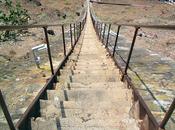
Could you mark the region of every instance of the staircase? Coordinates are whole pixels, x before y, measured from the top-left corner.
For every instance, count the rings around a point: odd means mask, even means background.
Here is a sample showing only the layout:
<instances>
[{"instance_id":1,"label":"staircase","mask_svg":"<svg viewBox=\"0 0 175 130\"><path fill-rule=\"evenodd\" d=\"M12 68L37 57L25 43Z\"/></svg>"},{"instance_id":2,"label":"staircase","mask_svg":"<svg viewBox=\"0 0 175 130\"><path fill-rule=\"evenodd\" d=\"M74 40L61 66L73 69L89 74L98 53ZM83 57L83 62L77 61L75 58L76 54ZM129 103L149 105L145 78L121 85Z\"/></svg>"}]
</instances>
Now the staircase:
<instances>
[{"instance_id":1,"label":"staircase","mask_svg":"<svg viewBox=\"0 0 175 130\"><path fill-rule=\"evenodd\" d=\"M130 116L132 104L132 94L119 79L120 76L119 71L114 64L114 63L98 39L94 30L89 14L88 13L87 23L84 31L77 46L76 47L73 53L69 58L69 60L66 65L61 71L61 76L58 77L59 82L57 84L55 90L47 90L48 100L40 100L40 112L41 116L35 119L31 119L31 124L32 130L138 130L137 122Z\"/></svg>"}]
</instances>

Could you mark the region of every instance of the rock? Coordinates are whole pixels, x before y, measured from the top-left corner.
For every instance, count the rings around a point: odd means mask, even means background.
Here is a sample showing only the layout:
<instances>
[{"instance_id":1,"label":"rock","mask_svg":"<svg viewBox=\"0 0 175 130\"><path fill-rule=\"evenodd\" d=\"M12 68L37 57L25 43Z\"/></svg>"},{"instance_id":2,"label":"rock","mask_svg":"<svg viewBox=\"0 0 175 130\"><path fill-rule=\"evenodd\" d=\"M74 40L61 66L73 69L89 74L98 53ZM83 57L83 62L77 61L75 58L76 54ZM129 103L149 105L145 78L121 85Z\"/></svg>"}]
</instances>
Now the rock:
<instances>
[{"instance_id":1,"label":"rock","mask_svg":"<svg viewBox=\"0 0 175 130\"><path fill-rule=\"evenodd\" d=\"M56 13L59 18L61 15L61 11L59 10L55 10Z\"/></svg>"},{"instance_id":2,"label":"rock","mask_svg":"<svg viewBox=\"0 0 175 130\"><path fill-rule=\"evenodd\" d=\"M166 44L168 46L170 46L175 45L175 39L171 39L167 41Z\"/></svg>"},{"instance_id":3,"label":"rock","mask_svg":"<svg viewBox=\"0 0 175 130\"><path fill-rule=\"evenodd\" d=\"M80 16L80 12L76 12L76 15L79 16Z\"/></svg>"},{"instance_id":4,"label":"rock","mask_svg":"<svg viewBox=\"0 0 175 130\"><path fill-rule=\"evenodd\" d=\"M46 74L44 73L43 72L42 77L46 77Z\"/></svg>"},{"instance_id":5,"label":"rock","mask_svg":"<svg viewBox=\"0 0 175 130\"><path fill-rule=\"evenodd\" d=\"M65 20L67 16L66 13L64 13L59 10L55 10L57 16L59 17L63 17Z\"/></svg>"},{"instance_id":6,"label":"rock","mask_svg":"<svg viewBox=\"0 0 175 130\"><path fill-rule=\"evenodd\" d=\"M32 93L36 91L40 88L40 86L36 84L31 84L27 89L27 93Z\"/></svg>"},{"instance_id":7,"label":"rock","mask_svg":"<svg viewBox=\"0 0 175 130\"><path fill-rule=\"evenodd\" d=\"M65 20L67 15L65 13L62 17L63 17Z\"/></svg>"},{"instance_id":8,"label":"rock","mask_svg":"<svg viewBox=\"0 0 175 130\"><path fill-rule=\"evenodd\" d=\"M32 2L37 6L42 6L41 2L37 0L28 0Z\"/></svg>"},{"instance_id":9,"label":"rock","mask_svg":"<svg viewBox=\"0 0 175 130\"><path fill-rule=\"evenodd\" d=\"M47 33L51 35L55 35L54 31L52 30L47 30Z\"/></svg>"}]
</instances>

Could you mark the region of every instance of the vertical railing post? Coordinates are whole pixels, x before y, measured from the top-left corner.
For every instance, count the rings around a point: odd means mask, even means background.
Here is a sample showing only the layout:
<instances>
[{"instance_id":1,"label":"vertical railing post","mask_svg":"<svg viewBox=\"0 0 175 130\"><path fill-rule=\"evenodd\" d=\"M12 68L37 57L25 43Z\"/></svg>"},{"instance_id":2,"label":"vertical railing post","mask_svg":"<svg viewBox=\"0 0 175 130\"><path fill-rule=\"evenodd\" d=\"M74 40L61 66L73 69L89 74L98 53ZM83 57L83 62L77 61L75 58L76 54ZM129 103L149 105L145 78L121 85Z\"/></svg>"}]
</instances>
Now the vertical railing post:
<instances>
[{"instance_id":1,"label":"vertical railing post","mask_svg":"<svg viewBox=\"0 0 175 130\"><path fill-rule=\"evenodd\" d=\"M77 37L76 38L76 42L78 42L79 33L78 28L78 24L77 22L76 27Z\"/></svg>"},{"instance_id":2,"label":"vertical railing post","mask_svg":"<svg viewBox=\"0 0 175 130\"><path fill-rule=\"evenodd\" d=\"M72 29L72 24L70 24L70 30L71 42L71 46L73 49L73 42Z\"/></svg>"},{"instance_id":3,"label":"vertical railing post","mask_svg":"<svg viewBox=\"0 0 175 130\"><path fill-rule=\"evenodd\" d=\"M48 54L50 65L52 75L54 75L54 71L53 66L51 53L50 48L48 35L47 31L47 27L42 27L44 28L45 38L46 41Z\"/></svg>"},{"instance_id":4,"label":"vertical railing post","mask_svg":"<svg viewBox=\"0 0 175 130\"><path fill-rule=\"evenodd\" d=\"M12 119L9 112L6 104L1 91L0 89L0 107L1 107L5 117L9 126L10 130L16 130L16 129L12 121Z\"/></svg>"},{"instance_id":5,"label":"vertical railing post","mask_svg":"<svg viewBox=\"0 0 175 130\"><path fill-rule=\"evenodd\" d=\"M100 35L99 39L101 40L103 28L103 23L101 23L101 26Z\"/></svg>"},{"instance_id":6,"label":"vertical railing post","mask_svg":"<svg viewBox=\"0 0 175 130\"><path fill-rule=\"evenodd\" d=\"M161 130L162 129L165 129L165 126L171 117L171 114L172 116L174 109L175 111L175 97L172 103L169 108L169 109L166 113L166 114L163 119L160 125Z\"/></svg>"},{"instance_id":7,"label":"vertical railing post","mask_svg":"<svg viewBox=\"0 0 175 130\"><path fill-rule=\"evenodd\" d=\"M64 56L66 56L66 51L65 38L64 29L64 25L62 25L62 34L63 44L64 52Z\"/></svg>"},{"instance_id":8,"label":"vertical railing post","mask_svg":"<svg viewBox=\"0 0 175 130\"><path fill-rule=\"evenodd\" d=\"M103 32L103 36L102 43L104 43L105 35L106 27L106 23L104 26Z\"/></svg>"},{"instance_id":9,"label":"vertical railing post","mask_svg":"<svg viewBox=\"0 0 175 130\"><path fill-rule=\"evenodd\" d=\"M99 27L98 32L99 40L100 38L101 26L101 22L99 22Z\"/></svg>"},{"instance_id":10,"label":"vertical railing post","mask_svg":"<svg viewBox=\"0 0 175 130\"><path fill-rule=\"evenodd\" d=\"M80 25L79 34L79 38L81 34L81 22L79 23Z\"/></svg>"},{"instance_id":11,"label":"vertical railing post","mask_svg":"<svg viewBox=\"0 0 175 130\"><path fill-rule=\"evenodd\" d=\"M80 24L80 36L81 34L82 28L81 21Z\"/></svg>"},{"instance_id":12,"label":"vertical railing post","mask_svg":"<svg viewBox=\"0 0 175 130\"><path fill-rule=\"evenodd\" d=\"M106 47L108 47L109 39L110 34L111 24L110 25L109 23L108 32L106 44L105 48Z\"/></svg>"},{"instance_id":13,"label":"vertical railing post","mask_svg":"<svg viewBox=\"0 0 175 130\"><path fill-rule=\"evenodd\" d=\"M136 26L134 35L131 46L128 57L126 64L125 70L121 80L123 81L124 80L124 76L127 75L127 72L129 65L132 54L135 43L138 31L140 28L141 27L137 27Z\"/></svg>"},{"instance_id":14,"label":"vertical railing post","mask_svg":"<svg viewBox=\"0 0 175 130\"><path fill-rule=\"evenodd\" d=\"M98 32L98 38L100 36L100 32L99 34L100 30L100 22L98 22L97 31L98 29L97 34Z\"/></svg>"},{"instance_id":15,"label":"vertical railing post","mask_svg":"<svg viewBox=\"0 0 175 130\"><path fill-rule=\"evenodd\" d=\"M75 22L74 24L74 46L76 43L76 33L75 26Z\"/></svg>"},{"instance_id":16,"label":"vertical railing post","mask_svg":"<svg viewBox=\"0 0 175 130\"><path fill-rule=\"evenodd\" d=\"M97 35L97 27L98 21L95 21L95 31Z\"/></svg>"},{"instance_id":17,"label":"vertical railing post","mask_svg":"<svg viewBox=\"0 0 175 130\"><path fill-rule=\"evenodd\" d=\"M121 26L119 24L116 37L115 42L115 44L113 50L113 56L112 54L113 58L116 50L116 49L118 41L119 34Z\"/></svg>"}]
</instances>

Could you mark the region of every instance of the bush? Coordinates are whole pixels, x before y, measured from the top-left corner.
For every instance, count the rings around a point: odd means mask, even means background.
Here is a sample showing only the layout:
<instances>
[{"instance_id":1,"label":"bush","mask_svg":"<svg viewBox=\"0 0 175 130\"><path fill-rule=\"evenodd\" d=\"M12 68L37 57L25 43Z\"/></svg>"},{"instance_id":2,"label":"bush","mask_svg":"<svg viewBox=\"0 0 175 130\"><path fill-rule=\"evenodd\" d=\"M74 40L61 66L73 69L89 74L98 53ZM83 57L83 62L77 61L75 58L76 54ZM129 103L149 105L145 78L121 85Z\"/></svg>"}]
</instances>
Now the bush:
<instances>
[{"instance_id":1,"label":"bush","mask_svg":"<svg viewBox=\"0 0 175 130\"><path fill-rule=\"evenodd\" d=\"M18 1L16 5L15 6L11 0L0 0L0 3L2 3L6 6L7 10L6 14L5 12L6 11L0 10L0 25L23 25L28 23L29 16L27 10L26 10L22 8L20 3ZM9 40L16 39L16 35L19 33L16 31L4 31L0 33L0 41L4 41Z\"/></svg>"}]
</instances>

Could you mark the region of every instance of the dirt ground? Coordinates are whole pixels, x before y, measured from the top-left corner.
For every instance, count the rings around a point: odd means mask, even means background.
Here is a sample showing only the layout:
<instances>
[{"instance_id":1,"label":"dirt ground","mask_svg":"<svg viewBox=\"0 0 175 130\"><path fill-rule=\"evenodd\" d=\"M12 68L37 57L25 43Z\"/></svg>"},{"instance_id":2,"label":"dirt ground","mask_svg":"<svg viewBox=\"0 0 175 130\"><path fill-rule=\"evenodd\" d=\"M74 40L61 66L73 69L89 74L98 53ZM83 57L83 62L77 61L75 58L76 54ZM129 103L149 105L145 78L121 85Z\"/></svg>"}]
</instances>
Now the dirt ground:
<instances>
[{"instance_id":1,"label":"dirt ground","mask_svg":"<svg viewBox=\"0 0 175 130\"><path fill-rule=\"evenodd\" d=\"M175 23L175 5L171 5L158 2L160 1L152 0L101 0L106 2L123 3L135 4L135 6L131 7L127 6L107 5L105 5L93 4L94 10L95 8L96 15L105 21L112 22L129 24L133 24L158 25L174 25ZM173 59L175 59L175 55L174 51L175 47L175 41L174 34L175 36L175 31L154 29L149 29L141 28L139 32L139 36L137 40L137 45L157 52L162 54ZM132 40L133 32L134 34L134 30L133 28L129 28L123 27L124 29L125 30L121 30L121 32ZM114 30L118 27L114 26L113 28Z\"/></svg>"},{"instance_id":2,"label":"dirt ground","mask_svg":"<svg viewBox=\"0 0 175 130\"><path fill-rule=\"evenodd\" d=\"M32 51L32 47L42 44L46 44L43 28L39 29L28 29L26 33L20 34L17 38L17 40L2 42L0 42L0 88L2 92L9 109L10 113L12 116L13 120L18 119L21 114L23 114L26 109L30 104L33 99L45 84L47 79L49 78L51 74L49 64L47 51L46 49L39 52L38 56L39 55L41 59L41 68L39 69L36 67ZM29 21L29 24L54 24L71 22L72 23L78 19L83 15L84 5L84 0L48 0L38 0L36 1L40 1L41 5L39 7L35 2L31 2L36 0L19 0L23 8L27 9L31 18ZM50 47L51 50L54 69L56 69L60 62L63 58L63 48L62 37L61 26L57 27L49 27L48 30L53 30L56 35L49 35ZM67 52L70 48L70 37L68 33L69 25L65 26L65 35L67 46ZM0 108L0 119L2 114ZM4 6L1 8L5 10ZM13 0L14 3L17 0Z\"/></svg>"}]
</instances>

